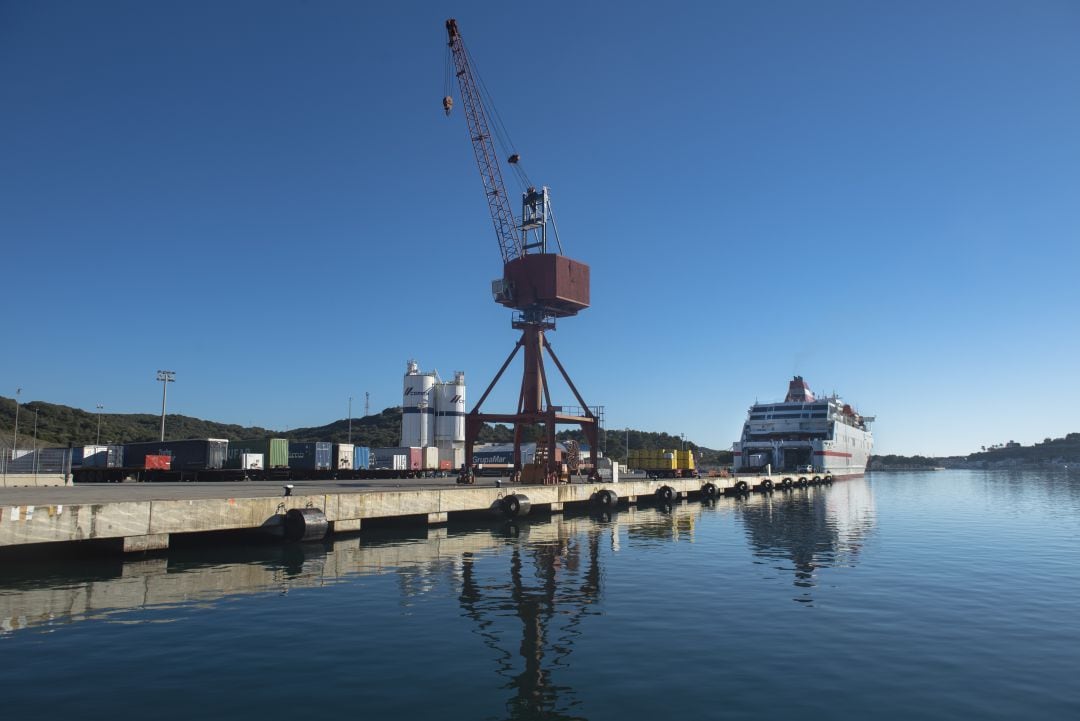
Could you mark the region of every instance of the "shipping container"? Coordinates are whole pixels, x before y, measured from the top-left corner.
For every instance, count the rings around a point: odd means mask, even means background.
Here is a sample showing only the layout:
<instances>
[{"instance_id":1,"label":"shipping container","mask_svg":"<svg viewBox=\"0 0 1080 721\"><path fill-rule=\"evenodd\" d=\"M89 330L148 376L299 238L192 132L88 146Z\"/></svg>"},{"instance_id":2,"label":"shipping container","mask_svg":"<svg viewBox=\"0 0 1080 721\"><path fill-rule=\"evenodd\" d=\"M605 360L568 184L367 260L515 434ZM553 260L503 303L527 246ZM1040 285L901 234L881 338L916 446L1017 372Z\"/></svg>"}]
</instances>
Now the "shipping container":
<instances>
[{"instance_id":1,"label":"shipping container","mask_svg":"<svg viewBox=\"0 0 1080 721\"><path fill-rule=\"evenodd\" d=\"M422 449L422 468L425 470L435 470L439 468L439 452L437 447L433 446L429 446Z\"/></svg>"},{"instance_id":2,"label":"shipping container","mask_svg":"<svg viewBox=\"0 0 1080 721\"><path fill-rule=\"evenodd\" d=\"M148 470L171 470L171 465L172 457L168 455L145 454L143 464L138 464Z\"/></svg>"},{"instance_id":3,"label":"shipping container","mask_svg":"<svg viewBox=\"0 0 1080 721\"><path fill-rule=\"evenodd\" d=\"M240 468L244 470L260 470L264 469L264 454L260 453L242 453L240 456Z\"/></svg>"},{"instance_id":4,"label":"shipping container","mask_svg":"<svg viewBox=\"0 0 1080 721\"><path fill-rule=\"evenodd\" d=\"M421 449L417 447L393 447L372 449L372 468L378 468L400 470L421 470L422 460ZM405 458L403 467L397 467L395 459L399 456Z\"/></svg>"},{"instance_id":5,"label":"shipping container","mask_svg":"<svg viewBox=\"0 0 1080 721\"><path fill-rule=\"evenodd\" d=\"M396 455L404 455L406 458L406 464L405 469L410 470L421 470L423 467L423 460L422 449L419 447L393 447L389 448L372 449L376 468L393 468L388 459Z\"/></svg>"},{"instance_id":6,"label":"shipping container","mask_svg":"<svg viewBox=\"0 0 1080 721\"><path fill-rule=\"evenodd\" d=\"M211 470L224 468L229 441L222 439L187 439L173 441L132 443L124 444L124 457L127 465L134 467L143 465L142 459L147 455L167 455L172 457L171 470Z\"/></svg>"},{"instance_id":7,"label":"shipping container","mask_svg":"<svg viewBox=\"0 0 1080 721\"><path fill-rule=\"evenodd\" d=\"M330 470L333 458L333 444L328 442L290 442L288 456L289 468L297 470Z\"/></svg>"},{"instance_id":8,"label":"shipping container","mask_svg":"<svg viewBox=\"0 0 1080 721\"><path fill-rule=\"evenodd\" d=\"M359 470L365 470L371 467L371 451L370 447L360 446L355 446L354 451L354 469Z\"/></svg>"},{"instance_id":9,"label":"shipping container","mask_svg":"<svg viewBox=\"0 0 1080 721\"><path fill-rule=\"evenodd\" d=\"M265 469L281 469L289 467L289 439L276 438L247 440L231 441L228 446L227 458L225 467L233 469L241 468L242 455L246 453L257 453L264 454Z\"/></svg>"},{"instance_id":10,"label":"shipping container","mask_svg":"<svg viewBox=\"0 0 1080 721\"><path fill-rule=\"evenodd\" d=\"M90 445L72 447L72 455L71 464L73 468L84 467L115 468L123 466L123 446L115 445Z\"/></svg>"},{"instance_id":11,"label":"shipping container","mask_svg":"<svg viewBox=\"0 0 1080 721\"><path fill-rule=\"evenodd\" d=\"M332 468L336 470L353 470L355 461L353 444L343 443L336 443L334 446L332 464Z\"/></svg>"}]
</instances>

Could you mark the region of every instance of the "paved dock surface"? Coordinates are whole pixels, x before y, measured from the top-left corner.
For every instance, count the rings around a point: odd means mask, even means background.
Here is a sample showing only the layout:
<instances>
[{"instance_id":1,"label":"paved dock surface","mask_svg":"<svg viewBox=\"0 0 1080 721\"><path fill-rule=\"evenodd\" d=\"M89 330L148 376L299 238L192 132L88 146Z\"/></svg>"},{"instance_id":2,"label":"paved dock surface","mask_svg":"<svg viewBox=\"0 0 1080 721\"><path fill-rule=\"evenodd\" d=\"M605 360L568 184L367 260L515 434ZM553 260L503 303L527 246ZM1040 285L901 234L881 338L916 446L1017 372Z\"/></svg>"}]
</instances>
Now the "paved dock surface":
<instances>
[{"instance_id":1,"label":"paved dock surface","mask_svg":"<svg viewBox=\"0 0 1080 721\"><path fill-rule=\"evenodd\" d=\"M0 506L74 504L93 504L128 501L178 500L223 498L256 498L282 496L285 483L293 484L293 495L389 491L407 489L439 489L495 487L495 478L480 478L474 486L457 485L454 478L427 478L423 479L397 479L330 481L261 481L202 483L98 483L69 486L0 488Z\"/></svg>"}]
</instances>

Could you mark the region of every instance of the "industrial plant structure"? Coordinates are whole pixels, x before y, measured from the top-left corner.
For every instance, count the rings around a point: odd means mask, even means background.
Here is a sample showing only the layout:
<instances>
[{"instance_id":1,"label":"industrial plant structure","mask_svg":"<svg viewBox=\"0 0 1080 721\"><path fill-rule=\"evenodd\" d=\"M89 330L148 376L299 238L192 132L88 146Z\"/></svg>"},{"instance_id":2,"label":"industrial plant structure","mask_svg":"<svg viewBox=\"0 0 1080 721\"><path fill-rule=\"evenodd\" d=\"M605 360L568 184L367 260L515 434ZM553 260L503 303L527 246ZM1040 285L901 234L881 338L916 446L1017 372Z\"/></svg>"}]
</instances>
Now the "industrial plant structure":
<instances>
[{"instance_id":1,"label":"industrial plant structure","mask_svg":"<svg viewBox=\"0 0 1080 721\"><path fill-rule=\"evenodd\" d=\"M464 462L465 447L465 373L456 370L452 381L443 382L436 371L427 372L421 371L418 361L409 359L404 377L403 387L401 448L437 449L437 469L459 469ZM422 457L426 459L430 454L421 450ZM423 463L425 469L431 470L430 463Z\"/></svg>"}]
</instances>

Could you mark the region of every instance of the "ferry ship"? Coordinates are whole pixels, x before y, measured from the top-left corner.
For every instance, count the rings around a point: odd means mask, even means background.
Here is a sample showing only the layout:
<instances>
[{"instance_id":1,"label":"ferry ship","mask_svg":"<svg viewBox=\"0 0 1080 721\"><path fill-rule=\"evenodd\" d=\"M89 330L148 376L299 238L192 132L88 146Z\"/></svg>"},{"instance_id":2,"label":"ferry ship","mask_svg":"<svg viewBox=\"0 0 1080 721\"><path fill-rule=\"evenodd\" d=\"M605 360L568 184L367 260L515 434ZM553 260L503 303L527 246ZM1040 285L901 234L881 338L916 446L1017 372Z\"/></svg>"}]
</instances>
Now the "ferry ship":
<instances>
[{"instance_id":1,"label":"ferry ship","mask_svg":"<svg viewBox=\"0 0 1080 721\"><path fill-rule=\"evenodd\" d=\"M757 403L751 406L740 440L733 445L735 473L760 473L764 472L828 474L837 479L864 475L872 451L873 439L869 426L875 418L861 415L837 396L817 399L801 376L796 376L790 381L788 392L782 403Z\"/></svg>"}]
</instances>

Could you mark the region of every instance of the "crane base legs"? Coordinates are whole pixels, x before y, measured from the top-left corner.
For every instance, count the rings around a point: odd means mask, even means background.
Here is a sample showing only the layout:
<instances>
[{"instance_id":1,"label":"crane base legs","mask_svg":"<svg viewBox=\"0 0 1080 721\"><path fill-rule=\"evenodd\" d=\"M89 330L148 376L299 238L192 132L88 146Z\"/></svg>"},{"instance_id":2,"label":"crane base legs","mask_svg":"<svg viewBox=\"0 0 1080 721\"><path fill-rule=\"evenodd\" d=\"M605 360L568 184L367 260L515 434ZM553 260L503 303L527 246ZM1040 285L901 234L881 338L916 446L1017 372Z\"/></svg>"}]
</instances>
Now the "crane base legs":
<instances>
[{"instance_id":1,"label":"crane base legs","mask_svg":"<svg viewBox=\"0 0 1080 721\"><path fill-rule=\"evenodd\" d=\"M473 451L481 430L486 423L509 424L513 429L514 434L512 467L513 477L529 482L535 482L538 476L545 483L558 483L561 477L561 465L556 454L556 425L579 425L584 433L589 447L590 463L590 479L598 481L597 458L599 419L587 406L544 336L544 331L553 328L553 324L546 322L518 322L513 326L522 330L521 338L472 411L465 417L465 466L461 474L470 476L477 471ZM490 393L500 380L512 360L520 349L524 349L524 369L517 412L510 414L483 413L480 409ZM580 404L580 414L564 413L561 406L552 406L544 362L545 349ZM536 428L543 426L543 436L537 438L537 458L540 466L535 472L523 475L521 448L524 431L531 428L536 435Z\"/></svg>"}]
</instances>

